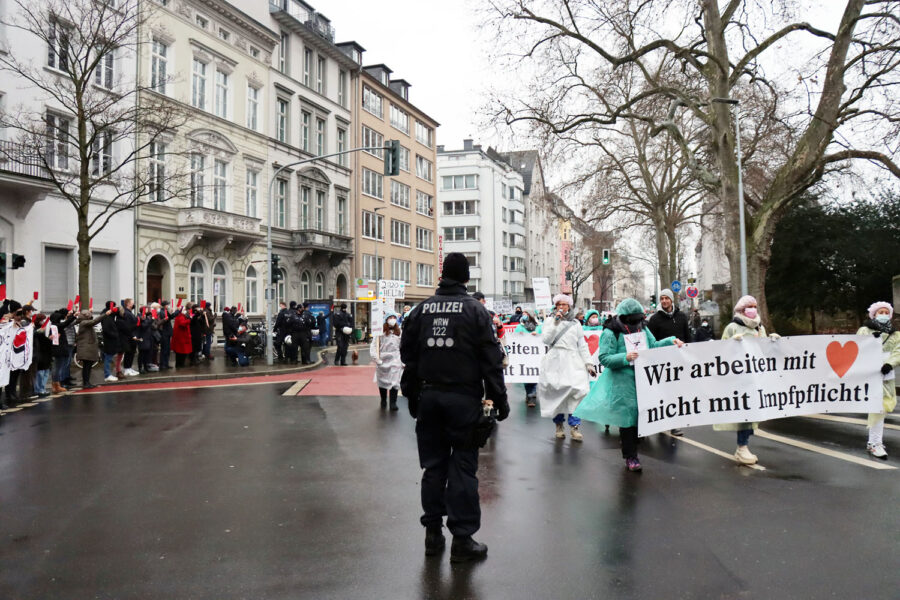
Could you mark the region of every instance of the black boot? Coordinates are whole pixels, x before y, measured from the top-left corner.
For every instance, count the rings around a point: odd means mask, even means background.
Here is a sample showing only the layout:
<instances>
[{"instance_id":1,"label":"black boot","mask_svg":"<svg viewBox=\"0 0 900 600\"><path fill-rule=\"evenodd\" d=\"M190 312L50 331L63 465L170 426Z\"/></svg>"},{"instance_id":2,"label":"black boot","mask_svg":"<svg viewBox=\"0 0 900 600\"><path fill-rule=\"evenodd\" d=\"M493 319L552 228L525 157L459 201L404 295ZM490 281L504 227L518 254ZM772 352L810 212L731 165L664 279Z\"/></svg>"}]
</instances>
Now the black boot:
<instances>
[{"instance_id":1,"label":"black boot","mask_svg":"<svg viewBox=\"0 0 900 600\"><path fill-rule=\"evenodd\" d=\"M470 536L454 536L451 547L451 551L450 562L465 562L482 560L486 558L488 549L486 545L477 542Z\"/></svg>"},{"instance_id":2,"label":"black boot","mask_svg":"<svg viewBox=\"0 0 900 600\"><path fill-rule=\"evenodd\" d=\"M398 411L397 400L398 390L392 388L390 391L390 407L389 407L391 411Z\"/></svg>"},{"instance_id":3,"label":"black boot","mask_svg":"<svg viewBox=\"0 0 900 600\"><path fill-rule=\"evenodd\" d=\"M445 546L445 538L440 527L431 528L426 528L425 545L425 556L435 556L444 550Z\"/></svg>"}]
</instances>

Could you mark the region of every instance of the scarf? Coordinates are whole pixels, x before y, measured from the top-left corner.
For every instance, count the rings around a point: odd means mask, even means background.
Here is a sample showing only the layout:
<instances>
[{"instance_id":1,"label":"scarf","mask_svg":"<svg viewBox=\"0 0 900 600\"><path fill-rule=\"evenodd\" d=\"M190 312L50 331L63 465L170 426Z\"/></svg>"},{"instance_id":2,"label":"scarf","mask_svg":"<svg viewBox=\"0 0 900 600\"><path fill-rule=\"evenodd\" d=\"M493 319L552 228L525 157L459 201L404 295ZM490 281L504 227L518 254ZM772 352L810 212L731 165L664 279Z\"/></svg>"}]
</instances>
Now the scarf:
<instances>
[{"instance_id":1,"label":"scarf","mask_svg":"<svg viewBox=\"0 0 900 600\"><path fill-rule=\"evenodd\" d=\"M534 319L530 318L526 321L519 321L519 324L525 328L529 332L535 331L537 325Z\"/></svg>"},{"instance_id":2,"label":"scarf","mask_svg":"<svg viewBox=\"0 0 900 600\"><path fill-rule=\"evenodd\" d=\"M878 331L885 334L890 335L892 334L894 330L892 322L882 323L874 319L869 319L863 324L874 331Z\"/></svg>"},{"instance_id":3,"label":"scarf","mask_svg":"<svg viewBox=\"0 0 900 600\"><path fill-rule=\"evenodd\" d=\"M734 317L733 322L751 329L758 330L762 321L758 315L755 319L751 319L742 314L735 314Z\"/></svg>"}]
</instances>

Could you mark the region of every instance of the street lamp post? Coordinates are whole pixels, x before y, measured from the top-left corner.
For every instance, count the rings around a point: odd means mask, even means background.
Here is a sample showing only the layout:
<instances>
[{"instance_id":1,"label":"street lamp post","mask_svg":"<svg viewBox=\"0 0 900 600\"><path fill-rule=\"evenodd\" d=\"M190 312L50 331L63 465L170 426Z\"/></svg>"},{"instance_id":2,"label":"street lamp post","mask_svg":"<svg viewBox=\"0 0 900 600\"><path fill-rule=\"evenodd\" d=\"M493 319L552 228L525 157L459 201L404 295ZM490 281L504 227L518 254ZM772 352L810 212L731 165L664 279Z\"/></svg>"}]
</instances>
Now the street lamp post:
<instances>
[{"instance_id":1,"label":"street lamp post","mask_svg":"<svg viewBox=\"0 0 900 600\"><path fill-rule=\"evenodd\" d=\"M378 282L381 277L378 266L378 241L377 237L373 236L374 240L373 242L374 248L374 266L376 285L376 296L378 291ZM376 215L376 226L377 224L377 212L383 210L387 207L376 207L372 210ZM382 234L384 228L382 226Z\"/></svg>"},{"instance_id":2,"label":"street lamp post","mask_svg":"<svg viewBox=\"0 0 900 600\"><path fill-rule=\"evenodd\" d=\"M712 98L712 102L731 105L735 107L734 115L735 119L736 143L736 153L738 173L738 200L739 220L740 268L740 273L741 295L744 296L748 294L747 258L746 249L746 234L745 217L744 194L742 178L742 168L740 122L740 105L739 100L728 98L720 98Z\"/></svg>"}]
</instances>

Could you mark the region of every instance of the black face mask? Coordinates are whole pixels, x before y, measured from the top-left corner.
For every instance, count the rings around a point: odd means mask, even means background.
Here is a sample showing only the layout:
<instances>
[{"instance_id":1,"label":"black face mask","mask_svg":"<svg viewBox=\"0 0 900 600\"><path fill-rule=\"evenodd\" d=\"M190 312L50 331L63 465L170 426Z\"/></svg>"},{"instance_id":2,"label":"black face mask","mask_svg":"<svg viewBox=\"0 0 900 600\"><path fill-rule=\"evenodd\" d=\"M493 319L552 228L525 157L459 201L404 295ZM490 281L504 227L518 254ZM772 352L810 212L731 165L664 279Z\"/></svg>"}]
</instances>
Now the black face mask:
<instances>
[{"instance_id":1,"label":"black face mask","mask_svg":"<svg viewBox=\"0 0 900 600\"><path fill-rule=\"evenodd\" d=\"M636 325L643 321L643 315L637 314L632 314L630 315L623 315L619 317L621 321L627 325Z\"/></svg>"}]
</instances>

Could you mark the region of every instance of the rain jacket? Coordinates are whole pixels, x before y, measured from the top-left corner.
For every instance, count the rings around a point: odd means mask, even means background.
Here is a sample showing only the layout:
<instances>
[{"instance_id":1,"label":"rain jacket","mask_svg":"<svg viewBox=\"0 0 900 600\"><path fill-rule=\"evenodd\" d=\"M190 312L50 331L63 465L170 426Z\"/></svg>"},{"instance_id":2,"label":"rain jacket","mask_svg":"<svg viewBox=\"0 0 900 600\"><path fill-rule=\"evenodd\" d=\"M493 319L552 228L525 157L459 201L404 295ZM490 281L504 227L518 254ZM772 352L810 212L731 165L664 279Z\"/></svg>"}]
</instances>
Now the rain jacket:
<instances>
[{"instance_id":1,"label":"rain jacket","mask_svg":"<svg viewBox=\"0 0 900 600\"><path fill-rule=\"evenodd\" d=\"M587 420L619 427L633 427L637 425L638 413L634 366L626 360L625 330L620 321L616 318L608 320L601 335L599 350L599 359L603 369L597 383L575 412L575 416ZM642 313L643 309L638 301L626 298L617 308L617 316ZM673 345L675 337L670 337L660 341L656 340L645 323L642 330L646 337L648 349Z\"/></svg>"},{"instance_id":2,"label":"rain jacket","mask_svg":"<svg viewBox=\"0 0 900 600\"><path fill-rule=\"evenodd\" d=\"M562 328L566 328L542 358L538 388L542 417L553 417L560 413L572 414L582 399L587 395L589 388L588 366L592 366L591 355L584 337L582 326L577 320L560 320L558 323L554 317L548 317L543 323L541 335L542 341L550 346Z\"/></svg>"},{"instance_id":3,"label":"rain jacket","mask_svg":"<svg viewBox=\"0 0 900 600\"><path fill-rule=\"evenodd\" d=\"M888 364L894 367L900 366L900 331L894 331L889 335L882 332L879 338L882 344L883 360L882 364ZM886 413L890 413L895 409L897 404L896 387L896 379L892 379L883 381L883 408ZM857 333L859 335L873 335L876 330L866 326L862 326ZM869 416L869 425L871 425L881 417L881 413L876 413Z\"/></svg>"},{"instance_id":4,"label":"rain jacket","mask_svg":"<svg viewBox=\"0 0 900 600\"><path fill-rule=\"evenodd\" d=\"M400 336L392 333L376 337L372 344L375 350L373 354L373 361L376 365L374 380L380 389L399 389L403 368L400 356Z\"/></svg>"},{"instance_id":5,"label":"rain jacket","mask_svg":"<svg viewBox=\"0 0 900 600\"><path fill-rule=\"evenodd\" d=\"M729 339L739 334L745 337L766 337L767 335L765 328L761 323L755 328L747 325L740 316L735 316L734 320L725 327L722 334L722 340ZM754 429L758 428L758 422L747 423L716 424L712 427L718 431L728 431Z\"/></svg>"}]
</instances>

